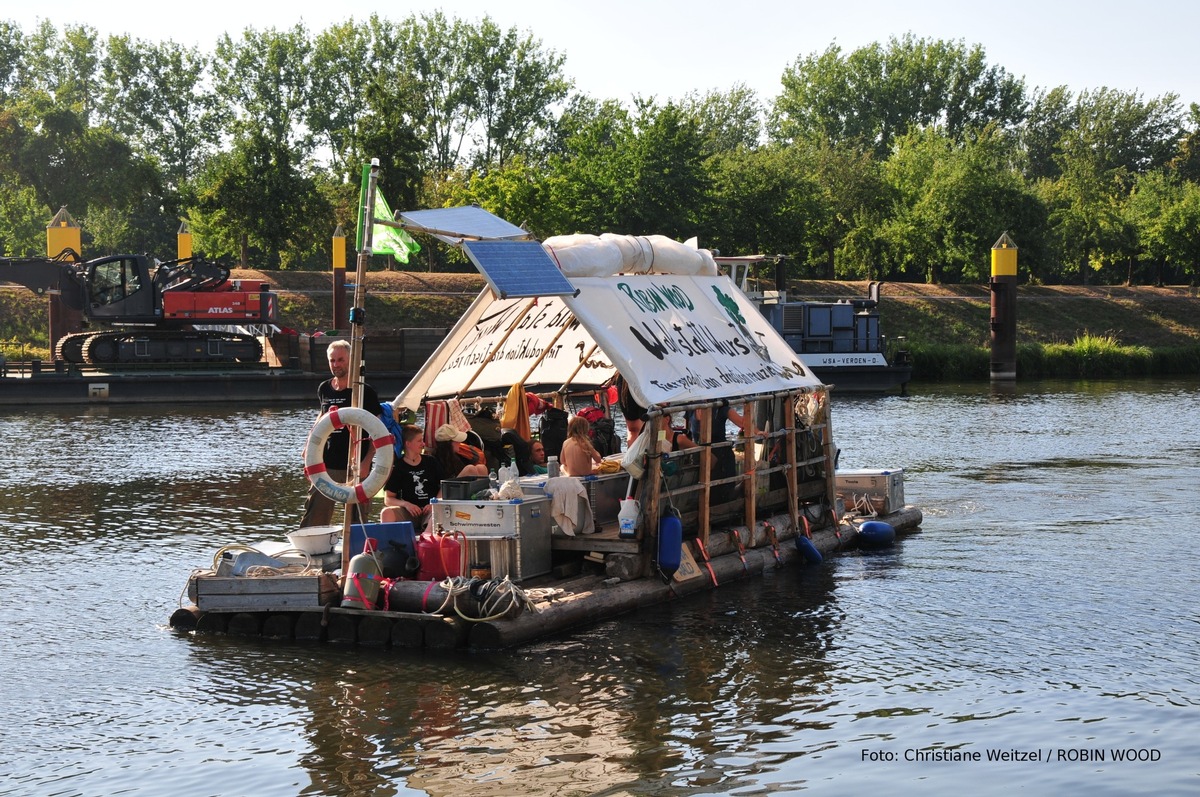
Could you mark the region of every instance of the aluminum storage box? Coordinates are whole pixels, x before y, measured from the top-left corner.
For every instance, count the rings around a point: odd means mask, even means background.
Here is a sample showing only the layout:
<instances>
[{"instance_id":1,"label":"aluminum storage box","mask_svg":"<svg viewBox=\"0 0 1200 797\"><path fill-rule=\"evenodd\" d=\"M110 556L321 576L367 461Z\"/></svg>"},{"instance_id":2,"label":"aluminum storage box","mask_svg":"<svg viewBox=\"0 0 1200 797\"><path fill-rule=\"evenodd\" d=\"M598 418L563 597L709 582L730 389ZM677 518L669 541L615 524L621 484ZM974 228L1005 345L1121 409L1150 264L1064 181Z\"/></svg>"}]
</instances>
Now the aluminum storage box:
<instances>
[{"instance_id":1,"label":"aluminum storage box","mask_svg":"<svg viewBox=\"0 0 1200 797\"><path fill-rule=\"evenodd\" d=\"M598 525L610 526L617 523L621 500L625 498L629 486L630 476L626 471L620 471L615 473L583 477L584 484L592 510L594 522Z\"/></svg>"},{"instance_id":2,"label":"aluminum storage box","mask_svg":"<svg viewBox=\"0 0 1200 797\"><path fill-rule=\"evenodd\" d=\"M865 501L870 502L873 508L882 515L900 510L905 505L903 469L887 470L857 469L855 470L837 470L835 477L836 492L843 497L848 508L853 507L856 502Z\"/></svg>"},{"instance_id":3,"label":"aluminum storage box","mask_svg":"<svg viewBox=\"0 0 1200 797\"><path fill-rule=\"evenodd\" d=\"M598 532L601 526L616 526L621 500L625 498L629 485L630 475L623 470L609 474L596 474L583 477L579 477L584 486ZM547 476L533 476L520 478L520 485L527 496L545 496L544 486Z\"/></svg>"},{"instance_id":4,"label":"aluminum storage box","mask_svg":"<svg viewBox=\"0 0 1200 797\"><path fill-rule=\"evenodd\" d=\"M439 526L448 532L462 532L470 544L468 565L485 561L490 565L492 577L509 576L514 582L551 572L551 526L550 499L541 495L507 501L452 501L437 499L433 502L432 519L435 528Z\"/></svg>"}]
</instances>

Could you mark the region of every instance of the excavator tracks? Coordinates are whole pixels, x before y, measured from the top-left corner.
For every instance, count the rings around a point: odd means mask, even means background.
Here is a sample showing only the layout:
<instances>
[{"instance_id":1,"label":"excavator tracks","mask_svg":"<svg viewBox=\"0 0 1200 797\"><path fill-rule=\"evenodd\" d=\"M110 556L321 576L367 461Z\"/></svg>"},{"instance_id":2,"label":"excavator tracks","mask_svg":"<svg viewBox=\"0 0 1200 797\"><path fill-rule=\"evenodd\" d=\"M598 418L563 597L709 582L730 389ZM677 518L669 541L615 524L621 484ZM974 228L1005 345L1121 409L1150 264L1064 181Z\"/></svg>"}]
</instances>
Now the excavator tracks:
<instances>
[{"instance_id":1,"label":"excavator tracks","mask_svg":"<svg viewBox=\"0 0 1200 797\"><path fill-rule=\"evenodd\" d=\"M141 330L137 331L109 331L85 334L81 351L82 363L99 366L151 363L172 364L189 364L254 363L261 359L263 351L260 341L253 336L230 332L209 330Z\"/></svg>"}]
</instances>

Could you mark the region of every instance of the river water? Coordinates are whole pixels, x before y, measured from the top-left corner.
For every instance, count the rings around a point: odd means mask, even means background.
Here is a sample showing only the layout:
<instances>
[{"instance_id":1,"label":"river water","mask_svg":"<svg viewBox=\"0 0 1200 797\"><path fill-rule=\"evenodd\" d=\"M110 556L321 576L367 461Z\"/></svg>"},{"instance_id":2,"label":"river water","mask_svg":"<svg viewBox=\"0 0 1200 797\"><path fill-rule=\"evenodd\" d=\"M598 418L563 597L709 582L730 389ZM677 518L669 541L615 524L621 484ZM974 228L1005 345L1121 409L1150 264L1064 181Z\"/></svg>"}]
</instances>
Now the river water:
<instances>
[{"instance_id":1,"label":"river water","mask_svg":"<svg viewBox=\"0 0 1200 797\"><path fill-rule=\"evenodd\" d=\"M42 409L0 413L0 538L6 563L0 578L0 795L585 795L909 792L937 795L1065 792L1189 794L1200 791L1200 594L1196 537L1200 529L1200 381L1189 381L917 386L909 397L836 398L833 420L843 468L905 468L907 498L926 514L922 529L885 552L847 553L818 566L789 568L515 651L481 654L372 650L186 636L166 626L191 568L207 566L222 544L280 538L298 519L305 491L298 458L314 409L295 406L260 409L200 407Z\"/></svg>"}]
</instances>

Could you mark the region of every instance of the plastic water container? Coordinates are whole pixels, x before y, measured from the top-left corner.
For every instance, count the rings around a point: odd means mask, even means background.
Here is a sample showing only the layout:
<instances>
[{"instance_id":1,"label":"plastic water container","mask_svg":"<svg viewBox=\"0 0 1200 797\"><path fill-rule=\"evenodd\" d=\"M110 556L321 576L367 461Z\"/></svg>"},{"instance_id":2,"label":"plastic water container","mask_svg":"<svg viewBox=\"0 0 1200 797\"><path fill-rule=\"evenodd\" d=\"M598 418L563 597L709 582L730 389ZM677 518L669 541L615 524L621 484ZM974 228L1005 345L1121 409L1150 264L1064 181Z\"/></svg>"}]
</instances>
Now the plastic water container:
<instances>
[{"instance_id":1,"label":"plastic water container","mask_svg":"<svg viewBox=\"0 0 1200 797\"><path fill-rule=\"evenodd\" d=\"M621 507L618 514L619 530L619 539L636 539L641 512L639 502L635 499L624 499L620 501Z\"/></svg>"},{"instance_id":2,"label":"plastic water container","mask_svg":"<svg viewBox=\"0 0 1200 797\"><path fill-rule=\"evenodd\" d=\"M557 456L549 456L547 462L547 476L550 478L554 478L560 476L560 471L559 462Z\"/></svg>"}]
</instances>

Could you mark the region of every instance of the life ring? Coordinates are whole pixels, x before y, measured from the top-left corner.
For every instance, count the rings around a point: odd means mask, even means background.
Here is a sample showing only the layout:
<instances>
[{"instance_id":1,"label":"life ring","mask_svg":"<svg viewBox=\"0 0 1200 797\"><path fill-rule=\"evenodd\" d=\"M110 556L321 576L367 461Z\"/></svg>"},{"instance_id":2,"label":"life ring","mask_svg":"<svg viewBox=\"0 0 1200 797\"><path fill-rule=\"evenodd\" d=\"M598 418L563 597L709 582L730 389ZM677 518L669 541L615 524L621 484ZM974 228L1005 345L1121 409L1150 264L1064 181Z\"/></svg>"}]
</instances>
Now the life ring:
<instances>
[{"instance_id":1,"label":"life ring","mask_svg":"<svg viewBox=\"0 0 1200 797\"><path fill-rule=\"evenodd\" d=\"M306 476L321 494L338 503L366 503L383 487L390 472L394 458L394 436L389 432L380 418L364 409L352 407L338 408L333 406L329 411L318 418L311 431L304 451ZM331 433L351 425L361 427L371 438L371 444L375 451L375 459L368 477L360 483L352 486L337 483L330 476L323 460L325 444Z\"/></svg>"}]
</instances>

